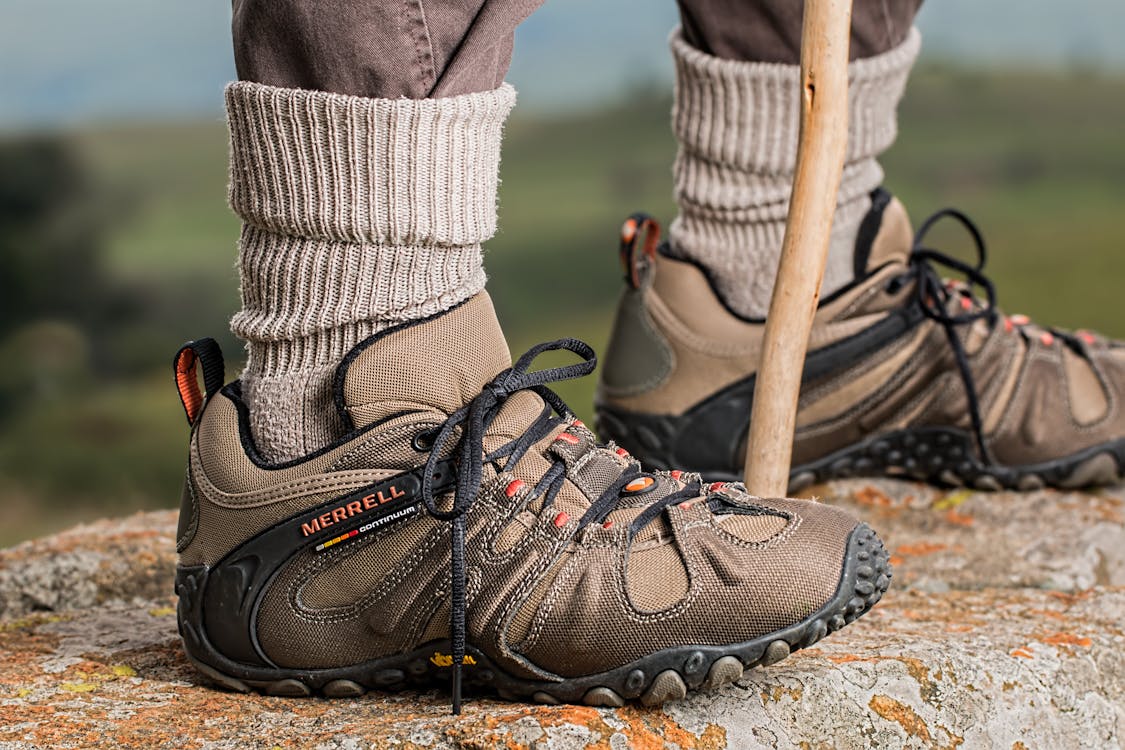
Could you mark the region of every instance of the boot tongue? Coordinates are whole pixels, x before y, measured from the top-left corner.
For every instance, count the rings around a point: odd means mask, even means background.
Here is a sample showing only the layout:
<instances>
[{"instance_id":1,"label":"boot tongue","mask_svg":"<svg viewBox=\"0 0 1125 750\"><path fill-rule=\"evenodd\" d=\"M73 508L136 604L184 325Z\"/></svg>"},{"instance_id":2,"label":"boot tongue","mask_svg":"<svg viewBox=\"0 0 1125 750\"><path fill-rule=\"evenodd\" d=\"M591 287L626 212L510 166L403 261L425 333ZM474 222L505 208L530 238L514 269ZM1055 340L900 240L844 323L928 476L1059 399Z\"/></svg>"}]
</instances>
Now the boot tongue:
<instances>
[{"instance_id":1,"label":"boot tongue","mask_svg":"<svg viewBox=\"0 0 1125 750\"><path fill-rule=\"evenodd\" d=\"M488 294L483 291L464 303L437 316L389 330L359 344L347 357L336 375L336 405L357 429L405 412L434 411L447 415L461 407L478 395L485 384L511 365L510 353Z\"/></svg>"},{"instance_id":2,"label":"boot tongue","mask_svg":"<svg viewBox=\"0 0 1125 750\"><path fill-rule=\"evenodd\" d=\"M907 211L899 200L881 188L872 193L872 207L862 223L857 238L854 256L856 279L863 279L878 269L890 263L907 264L913 243L913 231Z\"/></svg>"}]
</instances>

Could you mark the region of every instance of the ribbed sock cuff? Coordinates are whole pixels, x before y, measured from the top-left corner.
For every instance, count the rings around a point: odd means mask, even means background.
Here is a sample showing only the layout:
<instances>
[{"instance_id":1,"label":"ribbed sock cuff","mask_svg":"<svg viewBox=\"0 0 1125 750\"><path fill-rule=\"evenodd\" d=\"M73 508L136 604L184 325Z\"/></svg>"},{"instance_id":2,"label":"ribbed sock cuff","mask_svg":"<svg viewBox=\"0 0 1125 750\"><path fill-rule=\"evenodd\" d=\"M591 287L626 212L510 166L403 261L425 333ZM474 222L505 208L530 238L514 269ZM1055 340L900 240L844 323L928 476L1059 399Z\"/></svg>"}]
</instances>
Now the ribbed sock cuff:
<instances>
[{"instance_id":1,"label":"ribbed sock cuff","mask_svg":"<svg viewBox=\"0 0 1125 750\"><path fill-rule=\"evenodd\" d=\"M688 44L677 28L670 41L676 68L676 98L673 113L673 129L679 143L699 159L762 175L790 175L795 167L801 98L800 73L797 65L732 61L705 54ZM849 136L846 162L884 152L897 135L896 109L921 41L917 29L912 29L901 45L883 54L849 63Z\"/></svg>"},{"instance_id":2,"label":"ribbed sock cuff","mask_svg":"<svg viewBox=\"0 0 1125 750\"><path fill-rule=\"evenodd\" d=\"M244 225L239 254L242 308L231 320L232 331L248 343L251 370L265 375L325 365L338 361L363 338L402 322L432 316L481 292L486 281L480 244L456 247L365 245L282 236Z\"/></svg>"},{"instance_id":3,"label":"ribbed sock cuff","mask_svg":"<svg viewBox=\"0 0 1125 750\"><path fill-rule=\"evenodd\" d=\"M734 310L748 317L762 318L768 309L795 169L801 99L799 66L726 60L706 54L689 45L677 29L670 40L677 73L672 127L680 145L674 169L675 196L681 211L669 230L673 253L697 261L710 270L721 295ZM849 66L849 139L823 290L825 295L851 281L854 238L869 204L868 194L882 182L883 173L874 158L892 144L897 133L896 109L920 46L920 34L913 28L904 43L884 54L852 62Z\"/></svg>"},{"instance_id":4,"label":"ribbed sock cuff","mask_svg":"<svg viewBox=\"0 0 1125 750\"><path fill-rule=\"evenodd\" d=\"M502 127L515 102L515 90L506 83L496 90L441 99L369 99L322 92L278 88L250 82L237 82L227 86L226 97L231 136L230 205L245 222L280 235L367 244L462 246L481 242L494 234L496 227L496 200Z\"/></svg>"},{"instance_id":5,"label":"ribbed sock cuff","mask_svg":"<svg viewBox=\"0 0 1125 750\"><path fill-rule=\"evenodd\" d=\"M250 371L262 376L325 365L337 361L362 338L400 322L434 315L478 293L486 284L480 244L494 233L502 126L515 101L515 90L507 84L493 91L441 99L371 99L237 82L226 89L231 139L230 205L244 221L240 250L242 308L232 319L232 331L249 343Z\"/></svg>"}]
</instances>

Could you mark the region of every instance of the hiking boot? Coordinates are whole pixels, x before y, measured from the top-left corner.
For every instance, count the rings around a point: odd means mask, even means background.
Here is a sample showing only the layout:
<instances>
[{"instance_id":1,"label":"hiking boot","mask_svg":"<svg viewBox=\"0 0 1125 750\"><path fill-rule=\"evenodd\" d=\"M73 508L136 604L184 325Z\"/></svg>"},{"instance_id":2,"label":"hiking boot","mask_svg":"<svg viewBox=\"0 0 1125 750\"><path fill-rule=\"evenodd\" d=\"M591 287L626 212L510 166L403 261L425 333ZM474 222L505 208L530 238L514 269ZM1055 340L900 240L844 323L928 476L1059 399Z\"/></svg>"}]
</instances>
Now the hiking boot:
<instances>
[{"instance_id":1,"label":"hiking boot","mask_svg":"<svg viewBox=\"0 0 1125 750\"><path fill-rule=\"evenodd\" d=\"M301 459L268 466L256 453L237 382L223 386L221 356L211 340L188 344L176 358L177 381L193 429L178 532L178 620L186 652L199 670L226 687L282 695L349 696L452 680L455 711L460 705L460 682L512 699L616 706L631 698L653 705L738 679L749 667L774 662L852 621L878 601L890 582L888 555L873 531L838 510L808 501L753 499L737 484L703 484L697 474L647 471L613 443L603 447L544 384L592 372L595 357L587 345L570 339L537 346L512 365L488 295L483 293L439 316L380 333L359 344L339 367L335 383L336 408L352 430L336 443ZM569 350L582 361L562 367L531 372L532 360L546 350ZM200 393L194 376L202 361L207 395Z\"/></svg>"},{"instance_id":2,"label":"hiking boot","mask_svg":"<svg viewBox=\"0 0 1125 750\"><path fill-rule=\"evenodd\" d=\"M861 226L855 252L855 281L821 301L814 320L801 384L790 491L837 477L888 475L989 490L1073 487L1119 482L1125 461L1125 346L1088 331L1068 332L1035 325L1022 315L1005 316L997 309L994 286L984 274L985 248L979 231L963 213L946 209L927 220L912 241L909 220L899 201L880 189L872 195L873 207ZM741 476L750 410L764 327L763 322L743 319L724 306L701 267L668 257L657 245L658 228L640 214L627 222L622 248L628 284L620 302L596 398L599 434L625 446L650 468L685 467L713 480L729 480ZM926 232L942 217L961 221L976 243L977 262L969 265L924 246ZM943 281L942 267L964 275L965 281Z\"/></svg>"}]
</instances>

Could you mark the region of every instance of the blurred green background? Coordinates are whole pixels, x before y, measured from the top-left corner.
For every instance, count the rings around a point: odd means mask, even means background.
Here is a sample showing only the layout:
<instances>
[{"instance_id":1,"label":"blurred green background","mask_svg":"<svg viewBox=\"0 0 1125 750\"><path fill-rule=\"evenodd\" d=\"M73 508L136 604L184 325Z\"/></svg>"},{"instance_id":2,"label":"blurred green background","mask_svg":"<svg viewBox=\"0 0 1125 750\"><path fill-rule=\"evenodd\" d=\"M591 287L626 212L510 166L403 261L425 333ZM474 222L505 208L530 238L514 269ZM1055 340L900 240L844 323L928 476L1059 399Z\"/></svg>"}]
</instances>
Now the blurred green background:
<instances>
[{"instance_id":1,"label":"blurred green background","mask_svg":"<svg viewBox=\"0 0 1125 750\"><path fill-rule=\"evenodd\" d=\"M242 352L225 327L238 299L234 249L238 226L225 204L227 141L220 111L222 81L231 76L224 3L203 11L114 0L91 25L67 24L84 33L77 49L54 36L49 14L80 3L20 1L23 21L0 32L0 312L0 547L92 517L177 504L187 431L170 373L170 357L184 339L216 335L227 353L229 378L236 377ZM1070 26L1043 2L997 4L1026 17L1007 37L1003 13L962 2L932 0L919 20L928 45L900 112L901 138L883 160L889 188L903 198L917 221L942 206L957 205L978 220L990 243L989 273L998 281L1003 308L1067 327L1088 327L1125 337L1120 286L1125 277L1121 217L1125 202L1125 60L1120 59L1121 7L1094 0L1068 5ZM601 350L620 283L615 244L624 215L639 208L671 220L670 166L675 147L668 128L670 85L664 38L674 19L673 5L652 14L650 0L626 0L616 10L577 0L566 8L549 6L521 30L513 76L526 103L509 122L502 168L501 231L487 246L491 291L516 354L536 341L574 334ZM589 418L593 379L558 389L581 416ZM962 235L937 231L933 245L957 253L969 250ZM586 53L577 67L561 65L559 51L577 43ZM580 35L595 9L606 19L595 31ZM117 26L104 20L108 10L131 19ZM158 50L164 33L175 35L178 44ZM136 67L156 58L150 80ZM169 80L185 95L166 96ZM988 32L1001 42L976 45Z\"/></svg>"}]
</instances>

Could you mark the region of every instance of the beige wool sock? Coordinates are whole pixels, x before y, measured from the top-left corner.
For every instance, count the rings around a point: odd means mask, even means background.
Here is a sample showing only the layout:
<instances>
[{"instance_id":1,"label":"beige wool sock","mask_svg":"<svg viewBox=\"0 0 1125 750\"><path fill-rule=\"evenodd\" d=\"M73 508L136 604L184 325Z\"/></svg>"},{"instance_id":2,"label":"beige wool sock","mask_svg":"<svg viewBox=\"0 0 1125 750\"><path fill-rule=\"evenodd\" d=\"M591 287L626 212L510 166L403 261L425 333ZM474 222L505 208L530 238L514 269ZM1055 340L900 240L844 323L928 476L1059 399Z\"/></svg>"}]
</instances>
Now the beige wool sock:
<instances>
[{"instance_id":1,"label":"beige wool sock","mask_svg":"<svg viewBox=\"0 0 1125 750\"><path fill-rule=\"evenodd\" d=\"M272 462L300 457L328 444L345 432L333 403L332 385L335 367L355 344L371 334L403 322L432 316L478 293L485 285L481 243L494 234L502 126L515 101L515 90L506 84L493 91L440 99L372 99L238 82L227 87L226 98L231 139L230 205L243 221L239 255L242 308L231 320L232 332L247 342L248 362L242 376L242 394L249 408L251 430L260 454Z\"/></svg>"},{"instance_id":2,"label":"beige wool sock","mask_svg":"<svg viewBox=\"0 0 1125 750\"><path fill-rule=\"evenodd\" d=\"M800 104L799 65L724 60L704 53L687 44L678 28L670 39L677 74L672 124L679 147L674 169L674 190L680 213L669 228L671 254L703 265L728 306L743 317L763 319L768 309L781 248L796 159ZM869 193L881 184L883 173L875 158L889 147L897 134L896 110L920 45L920 34L913 28L903 43L883 54L849 64L849 139L822 292L826 296L853 280L853 249L859 226L870 206Z\"/></svg>"}]
</instances>

